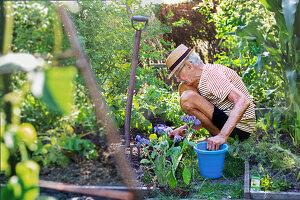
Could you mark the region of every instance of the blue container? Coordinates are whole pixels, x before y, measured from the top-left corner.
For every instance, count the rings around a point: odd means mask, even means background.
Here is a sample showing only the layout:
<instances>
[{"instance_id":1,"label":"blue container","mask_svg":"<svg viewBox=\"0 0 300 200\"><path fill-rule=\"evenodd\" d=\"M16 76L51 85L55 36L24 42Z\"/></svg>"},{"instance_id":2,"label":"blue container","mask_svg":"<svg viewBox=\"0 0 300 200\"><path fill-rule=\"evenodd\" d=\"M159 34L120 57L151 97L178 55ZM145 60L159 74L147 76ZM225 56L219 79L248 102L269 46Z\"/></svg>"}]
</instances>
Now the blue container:
<instances>
[{"instance_id":1,"label":"blue container","mask_svg":"<svg viewBox=\"0 0 300 200\"><path fill-rule=\"evenodd\" d=\"M215 151L211 151L207 150L207 142L200 142L202 143L198 143L196 147L194 147L194 151L196 151L198 159L199 164L200 172L203 177L210 178L218 178L222 176L222 174L224 166L225 155L229 148L227 144L223 144L221 145L219 150Z\"/></svg>"}]
</instances>

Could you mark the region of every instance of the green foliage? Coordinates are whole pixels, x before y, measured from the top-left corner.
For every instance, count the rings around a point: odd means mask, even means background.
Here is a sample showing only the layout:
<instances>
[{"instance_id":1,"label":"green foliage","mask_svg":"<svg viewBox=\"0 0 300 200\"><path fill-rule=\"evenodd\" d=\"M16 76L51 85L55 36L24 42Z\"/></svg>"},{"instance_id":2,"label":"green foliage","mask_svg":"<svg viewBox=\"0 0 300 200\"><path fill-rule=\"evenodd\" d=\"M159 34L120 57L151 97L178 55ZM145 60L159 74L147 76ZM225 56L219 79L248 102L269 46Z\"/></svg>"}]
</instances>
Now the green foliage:
<instances>
[{"instance_id":1,"label":"green foliage","mask_svg":"<svg viewBox=\"0 0 300 200\"><path fill-rule=\"evenodd\" d=\"M78 136L75 135L75 136L69 138L65 141L63 145L66 151L70 151L73 155L77 152L82 153L87 159L91 159L98 156L98 154L96 150L95 151L95 146L90 140L82 139Z\"/></svg>"},{"instance_id":2,"label":"green foliage","mask_svg":"<svg viewBox=\"0 0 300 200\"><path fill-rule=\"evenodd\" d=\"M152 129L152 123L148 120L152 115L155 117L160 116L164 120L172 123L175 127L176 124L177 126L181 124L180 118L179 116L183 113L180 108L178 94L170 92L166 89L162 88L159 88L155 85L150 85L141 93L134 96L133 95L132 115L131 124L131 128L136 128L147 131L149 134ZM125 114L126 100L126 95L115 95L114 97L108 96L106 100L119 126L120 127L124 125Z\"/></svg>"},{"instance_id":3,"label":"green foliage","mask_svg":"<svg viewBox=\"0 0 300 200\"><path fill-rule=\"evenodd\" d=\"M34 152L33 153L33 157L31 158L37 162L41 162L43 165L44 166L48 166L51 164L55 164L59 166L66 167L69 163L70 162L68 157L67 156L63 154L63 149L61 148L62 144L58 141L56 137L48 137L40 139L45 139L43 141L49 141L52 143L48 143L44 145L43 146L42 141L38 141L38 149Z\"/></svg>"},{"instance_id":4,"label":"green foliage","mask_svg":"<svg viewBox=\"0 0 300 200\"><path fill-rule=\"evenodd\" d=\"M262 165L259 164L258 169L252 170L252 173L260 174L261 179L260 180L260 185L262 190L265 191L273 191L278 192L287 190L292 184L292 183L287 181L286 178L286 176L284 175L280 177L276 175L272 176L269 175L268 169L264 169Z\"/></svg>"},{"instance_id":5,"label":"green foliage","mask_svg":"<svg viewBox=\"0 0 300 200\"><path fill-rule=\"evenodd\" d=\"M151 165L146 167L148 171L150 169L154 171L155 177L158 181L158 185L161 187L164 187L168 184L171 189L175 188L178 183L178 177L176 177L176 173L179 163L183 164L184 168L181 175L185 184L188 185L190 184L192 174L188 166L181 159L183 155L184 150L189 146L195 146L196 144L188 140L193 132L191 127L194 125L194 122L190 122L186 131L188 136L181 142L182 138L179 136L175 137L173 142L167 136L171 128L164 125L159 125L154 128L154 134L149 135L149 140L144 138L140 138L140 136L137 136L138 145L142 145L144 153L141 157L146 157L139 162L145 164L149 164ZM159 139L155 133L160 135ZM147 173L146 177L150 175ZM152 149L152 152L149 150Z\"/></svg>"},{"instance_id":6,"label":"green foliage","mask_svg":"<svg viewBox=\"0 0 300 200\"><path fill-rule=\"evenodd\" d=\"M153 15L152 11L153 7L149 6L142 7L137 1L114 1L110 3L91 1L80 1L80 11L78 15L74 15L81 38L94 70L97 76L102 89L111 96L117 95L126 92L129 78L134 39L135 31L131 26L131 21L130 17L134 15L141 15L149 18ZM163 26L155 17L149 24L146 30L142 32L142 36L140 52L140 64L145 71L138 69L137 74L137 79L136 90L140 89L142 84L150 77L152 72L147 69L147 65L154 62L158 62L165 58L161 42L164 41L157 36L164 34L168 29ZM146 80L142 77L147 73Z\"/></svg>"},{"instance_id":7,"label":"green foliage","mask_svg":"<svg viewBox=\"0 0 300 200\"><path fill-rule=\"evenodd\" d=\"M33 159L38 162L41 162L44 166L48 166L52 164L55 164L59 166L66 167L69 163L69 157L74 157L79 154L82 154L85 158L89 159L93 159L93 158L98 156L95 146L90 140L85 139L81 139L81 136L75 135L71 127L67 126L65 132L59 133L55 131L57 130L48 131L49 135L53 132L51 136L41 136L38 142L38 146L37 150L33 152Z\"/></svg>"},{"instance_id":8,"label":"green foliage","mask_svg":"<svg viewBox=\"0 0 300 200\"><path fill-rule=\"evenodd\" d=\"M20 2L18 1L13 3L15 24L14 25L14 35L12 45L12 51L17 52L36 53L45 54L52 51L54 46L54 36L52 28L53 28L52 24L55 11L51 2L41 2L43 1L35 2Z\"/></svg>"},{"instance_id":9,"label":"green foliage","mask_svg":"<svg viewBox=\"0 0 300 200\"><path fill-rule=\"evenodd\" d=\"M264 28L269 29L274 21L273 17L270 13L266 12L262 5L254 1L245 1L221 0L218 4L214 4L209 0L201 2L197 8L198 11L206 15L209 22L214 22L217 32L216 37L221 39L220 46L222 49L221 53L215 55L215 63L218 63L234 69L241 77L254 101L258 106L262 105L267 106L273 106L282 100L282 92L278 92L278 87L281 87L282 81L275 72L279 71L270 66L261 70L262 67L259 61L265 54L262 47L249 37L248 40L242 40L232 33L236 31L240 33L242 28L238 29L239 26L250 31L247 25L252 23ZM256 34L258 33L252 31L251 33Z\"/></svg>"},{"instance_id":10,"label":"green foliage","mask_svg":"<svg viewBox=\"0 0 300 200\"><path fill-rule=\"evenodd\" d=\"M39 194L39 188L37 187L39 179L39 166L34 162L30 160L26 160L28 161L19 162L16 167L16 175L11 177L10 178L5 188L1 189L1 199L23 200L24 199L35 199Z\"/></svg>"},{"instance_id":11,"label":"green foliage","mask_svg":"<svg viewBox=\"0 0 300 200\"><path fill-rule=\"evenodd\" d=\"M34 97L31 93L27 93L29 94L26 94L21 105L21 121L24 122L28 122L32 124L37 130L37 132L45 132L50 129L55 128L55 126L56 122L60 119L61 115L60 113L49 109L44 103L43 101L38 98Z\"/></svg>"},{"instance_id":12,"label":"green foliage","mask_svg":"<svg viewBox=\"0 0 300 200\"><path fill-rule=\"evenodd\" d=\"M297 46L299 39L299 19L296 17L299 12L299 2L262 0L260 4L254 1L244 1L222 0L217 4L213 4L211 0L207 0L200 3L198 10L207 16L208 20L215 23L216 29L218 34L217 37L223 40L221 47L226 51L215 56L218 63L234 68L241 76L258 107L285 107L289 109L283 110L288 120L285 121L288 123L278 127L288 128L288 132L293 132L292 136L296 142L300 132L298 128L300 124L297 115L299 108L299 93L297 89L299 84L298 76L299 72L299 46Z\"/></svg>"},{"instance_id":13,"label":"green foliage","mask_svg":"<svg viewBox=\"0 0 300 200\"><path fill-rule=\"evenodd\" d=\"M231 177L236 178L243 175L244 173L244 160L238 157L234 157L229 155L230 156L226 156L225 162L224 165L223 176L227 177Z\"/></svg>"},{"instance_id":14,"label":"green foliage","mask_svg":"<svg viewBox=\"0 0 300 200\"><path fill-rule=\"evenodd\" d=\"M285 113L290 120L293 125L290 125L290 131L293 132L294 138L298 138L299 128L299 122L297 118L297 114L299 110L300 99L299 96L299 92L296 86L299 82L297 75L300 65L297 59L300 55L299 46L296 45L300 35L298 29L294 27L299 27L299 21L295 17L295 13L300 11L300 6L299 1L292 2L283 0L275 3L268 0L263 0L262 2L268 10L274 13L276 21L274 28L266 31L266 29L254 27L252 23L247 26L253 31L249 32L242 31L240 32L236 32L237 35L243 38L251 36L255 36L254 38L258 44L262 45L268 53L266 58L258 60L258 65L271 66L278 69L275 74L282 80L282 86L280 89L284 95L285 106L289 109ZM256 35L252 35L255 31ZM260 39L262 35L264 39ZM295 140L298 144L299 141Z\"/></svg>"}]
</instances>

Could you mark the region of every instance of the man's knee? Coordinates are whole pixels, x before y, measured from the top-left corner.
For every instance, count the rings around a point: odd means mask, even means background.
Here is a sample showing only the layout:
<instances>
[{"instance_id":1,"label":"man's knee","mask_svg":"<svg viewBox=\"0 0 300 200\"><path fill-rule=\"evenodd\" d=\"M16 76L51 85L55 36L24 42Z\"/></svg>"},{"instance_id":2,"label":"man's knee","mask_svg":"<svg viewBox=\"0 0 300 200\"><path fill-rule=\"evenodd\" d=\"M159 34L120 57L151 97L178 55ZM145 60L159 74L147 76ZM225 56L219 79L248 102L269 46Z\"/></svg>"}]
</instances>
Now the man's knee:
<instances>
[{"instance_id":1,"label":"man's knee","mask_svg":"<svg viewBox=\"0 0 300 200\"><path fill-rule=\"evenodd\" d=\"M195 102L194 104L196 97L197 99L197 95L200 95L196 92L191 90L185 90L181 95L180 99L180 103L182 110L186 113L190 113L194 108L195 110Z\"/></svg>"},{"instance_id":2,"label":"man's knee","mask_svg":"<svg viewBox=\"0 0 300 200\"><path fill-rule=\"evenodd\" d=\"M182 92L189 90L194 91L198 93L198 90L195 88L191 86L189 86L183 83L180 83L178 87L179 95L180 96L184 93Z\"/></svg>"}]
</instances>

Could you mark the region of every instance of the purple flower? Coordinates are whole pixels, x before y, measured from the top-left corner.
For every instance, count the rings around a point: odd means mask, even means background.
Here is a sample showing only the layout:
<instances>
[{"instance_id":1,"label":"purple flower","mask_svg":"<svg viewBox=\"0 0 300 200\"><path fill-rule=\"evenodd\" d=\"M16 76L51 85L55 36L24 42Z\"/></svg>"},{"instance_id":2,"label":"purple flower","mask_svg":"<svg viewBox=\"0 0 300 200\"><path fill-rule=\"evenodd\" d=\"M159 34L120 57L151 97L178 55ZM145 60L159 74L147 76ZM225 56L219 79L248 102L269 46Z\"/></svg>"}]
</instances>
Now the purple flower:
<instances>
[{"instance_id":1,"label":"purple flower","mask_svg":"<svg viewBox=\"0 0 300 200\"><path fill-rule=\"evenodd\" d=\"M182 119L180 120L188 124L192 124L199 125L201 123L195 116L185 115L187 116L183 116L179 117Z\"/></svg>"},{"instance_id":2,"label":"purple flower","mask_svg":"<svg viewBox=\"0 0 300 200\"><path fill-rule=\"evenodd\" d=\"M154 127L154 133L159 134L157 135L167 134L173 130L173 128L171 127L169 127L163 124L158 124L158 125Z\"/></svg>"},{"instance_id":3,"label":"purple flower","mask_svg":"<svg viewBox=\"0 0 300 200\"><path fill-rule=\"evenodd\" d=\"M177 134L174 138L174 142L180 142L182 139L182 137L178 135Z\"/></svg>"},{"instance_id":4,"label":"purple flower","mask_svg":"<svg viewBox=\"0 0 300 200\"><path fill-rule=\"evenodd\" d=\"M135 139L136 141L140 141L142 139L140 135L137 135Z\"/></svg>"},{"instance_id":5,"label":"purple flower","mask_svg":"<svg viewBox=\"0 0 300 200\"><path fill-rule=\"evenodd\" d=\"M143 143L139 142L138 141L137 146L141 146L142 144Z\"/></svg>"},{"instance_id":6,"label":"purple flower","mask_svg":"<svg viewBox=\"0 0 300 200\"><path fill-rule=\"evenodd\" d=\"M151 144L150 143L150 140L143 138L143 143L147 145Z\"/></svg>"},{"instance_id":7,"label":"purple flower","mask_svg":"<svg viewBox=\"0 0 300 200\"><path fill-rule=\"evenodd\" d=\"M166 146L166 141L162 141L160 144L164 146L165 144Z\"/></svg>"}]
</instances>

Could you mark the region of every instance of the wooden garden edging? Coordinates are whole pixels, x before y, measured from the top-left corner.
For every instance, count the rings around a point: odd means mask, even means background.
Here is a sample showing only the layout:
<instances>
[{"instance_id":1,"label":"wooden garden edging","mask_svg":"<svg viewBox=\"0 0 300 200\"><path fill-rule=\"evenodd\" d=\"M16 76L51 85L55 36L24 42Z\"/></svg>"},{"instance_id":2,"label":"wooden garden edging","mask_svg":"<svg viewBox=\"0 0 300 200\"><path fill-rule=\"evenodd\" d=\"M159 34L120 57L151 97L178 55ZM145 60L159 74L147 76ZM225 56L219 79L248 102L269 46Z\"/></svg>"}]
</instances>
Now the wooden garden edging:
<instances>
[{"instance_id":1,"label":"wooden garden edging","mask_svg":"<svg viewBox=\"0 0 300 200\"><path fill-rule=\"evenodd\" d=\"M244 187L244 199L285 199L283 200L290 199L300 199L300 192L278 192L260 191L251 191L250 188L250 180L249 163L247 159L245 162Z\"/></svg>"}]
</instances>

